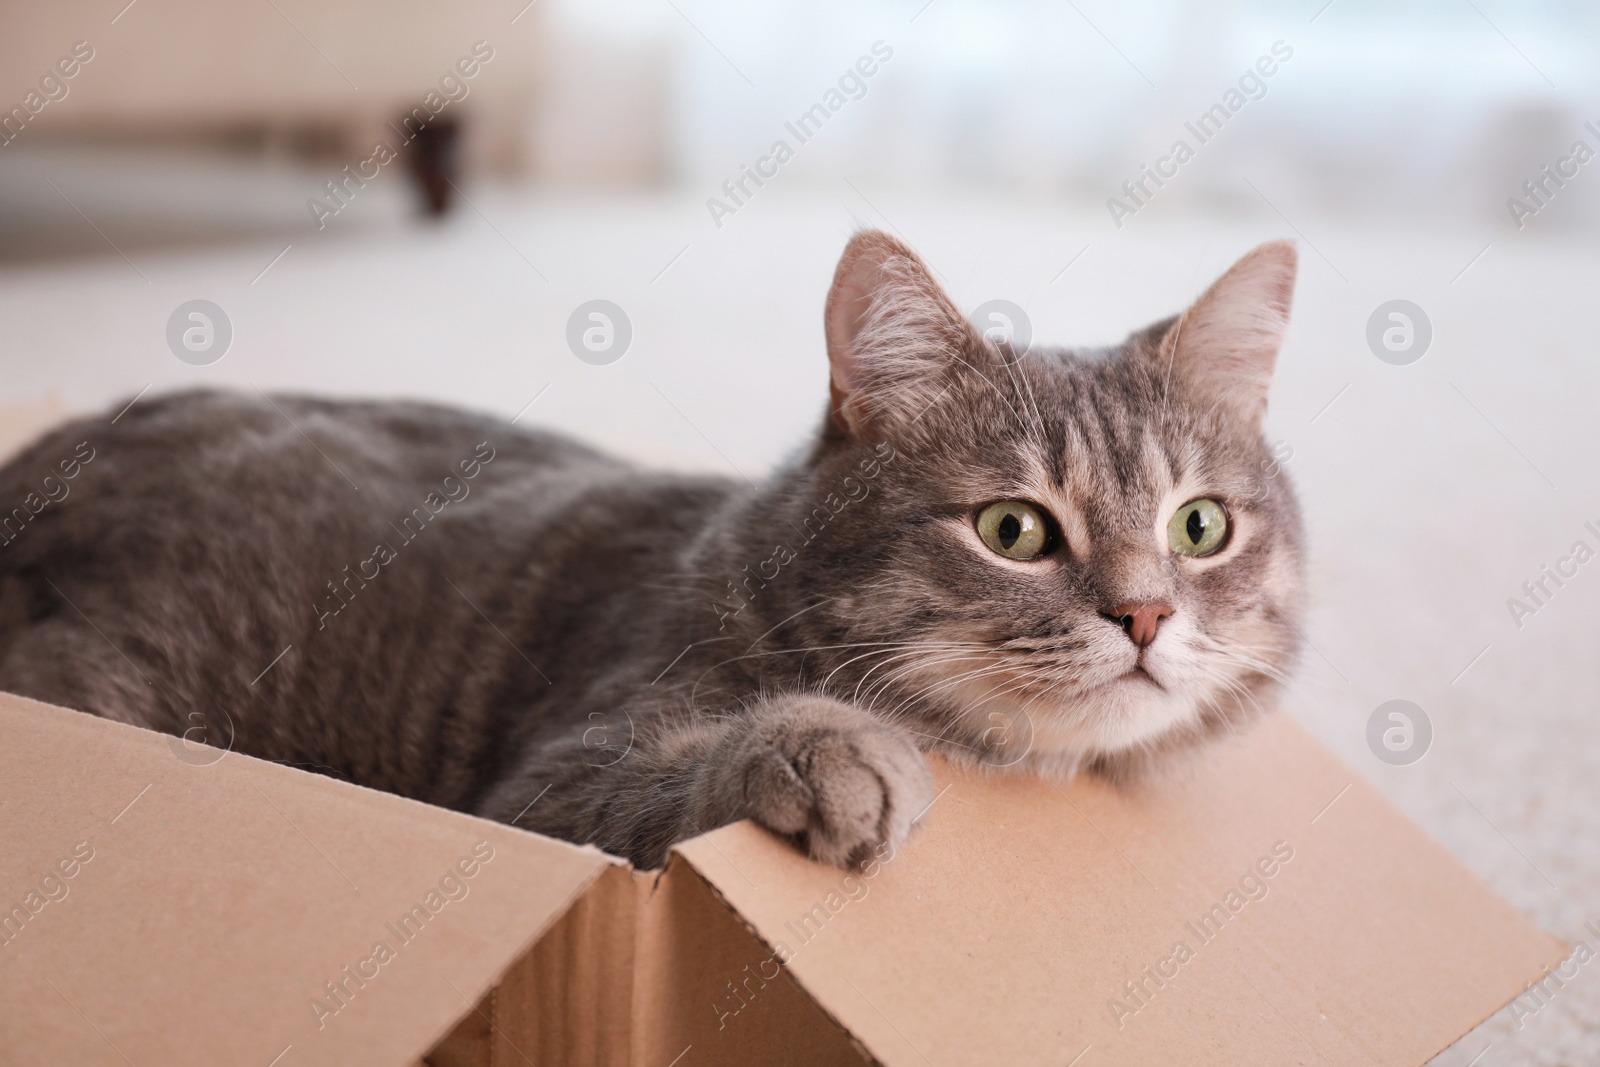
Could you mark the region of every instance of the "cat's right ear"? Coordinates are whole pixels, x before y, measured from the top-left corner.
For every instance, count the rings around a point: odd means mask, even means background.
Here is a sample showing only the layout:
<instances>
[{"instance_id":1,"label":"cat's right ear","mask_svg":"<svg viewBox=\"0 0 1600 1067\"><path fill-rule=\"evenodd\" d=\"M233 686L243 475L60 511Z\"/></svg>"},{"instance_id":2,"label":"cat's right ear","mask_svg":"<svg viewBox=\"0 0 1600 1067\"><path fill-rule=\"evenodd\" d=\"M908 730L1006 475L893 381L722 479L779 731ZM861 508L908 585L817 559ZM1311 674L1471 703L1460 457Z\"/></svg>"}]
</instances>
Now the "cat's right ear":
<instances>
[{"instance_id":1,"label":"cat's right ear","mask_svg":"<svg viewBox=\"0 0 1600 1067\"><path fill-rule=\"evenodd\" d=\"M911 420L927 410L945 388L945 375L971 351L972 329L919 257L903 243L879 230L859 231L849 242L839 262L825 308L825 330L831 373L831 412L840 429L856 438L875 437L896 421Z\"/></svg>"},{"instance_id":2,"label":"cat's right ear","mask_svg":"<svg viewBox=\"0 0 1600 1067\"><path fill-rule=\"evenodd\" d=\"M1297 269L1297 255L1293 243L1275 240L1259 246L1238 261L1200 297L1165 336L1160 347L1161 362L1195 394L1214 409L1221 408L1252 427L1259 428L1265 416L1268 392L1275 364L1288 327Z\"/></svg>"}]
</instances>

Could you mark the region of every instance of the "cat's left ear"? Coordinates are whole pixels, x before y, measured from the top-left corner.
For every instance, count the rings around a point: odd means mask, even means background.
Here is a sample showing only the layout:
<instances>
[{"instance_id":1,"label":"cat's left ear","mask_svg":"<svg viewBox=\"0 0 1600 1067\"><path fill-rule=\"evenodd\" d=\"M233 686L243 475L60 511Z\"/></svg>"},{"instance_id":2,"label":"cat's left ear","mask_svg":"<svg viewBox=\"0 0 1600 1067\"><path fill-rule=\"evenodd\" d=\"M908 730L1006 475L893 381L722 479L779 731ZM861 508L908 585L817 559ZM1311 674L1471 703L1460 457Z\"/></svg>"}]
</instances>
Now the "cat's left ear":
<instances>
[{"instance_id":1,"label":"cat's left ear","mask_svg":"<svg viewBox=\"0 0 1600 1067\"><path fill-rule=\"evenodd\" d=\"M1264 419L1271 377L1288 325L1297 270L1297 253L1291 241L1276 241L1262 244L1244 256L1186 311L1164 337L1160 347L1161 363L1193 393L1212 406L1228 410L1257 428Z\"/></svg>"},{"instance_id":2,"label":"cat's left ear","mask_svg":"<svg viewBox=\"0 0 1600 1067\"><path fill-rule=\"evenodd\" d=\"M847 245L838 264L825 309L825 330L831 375L832 416L842 431L857 438L876 437L896 424L914 422L948 387L948 376L964 365L977 344L970 326L916 254L899 240L880 231L857 232Z\"/></svg>"}]
</instances>

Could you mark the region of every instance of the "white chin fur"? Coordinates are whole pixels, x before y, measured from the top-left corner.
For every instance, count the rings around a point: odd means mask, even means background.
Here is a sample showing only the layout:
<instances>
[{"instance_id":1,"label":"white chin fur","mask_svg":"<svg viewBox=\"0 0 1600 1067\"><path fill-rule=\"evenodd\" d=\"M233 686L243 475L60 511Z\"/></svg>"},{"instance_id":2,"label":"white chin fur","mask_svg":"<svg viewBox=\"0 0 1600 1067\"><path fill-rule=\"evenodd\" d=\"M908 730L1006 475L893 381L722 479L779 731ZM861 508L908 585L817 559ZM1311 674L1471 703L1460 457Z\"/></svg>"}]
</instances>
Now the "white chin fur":
<instances>
[{"instance_id":1,"label":"white chin fur","mask_svg":"<svg viewBox=\"0 0 1600 1067\"><path fill-rule=\"evenodd\" d=\"M1199 659L1180 620L1172 620L1146 652L1142 663L1148 678L1127 673L1141 663L1131 645L1108 642L1107 653L1079 686L1039 697L1013 691L1007 681L996 677L955 684L944 691L945 697L962 708L962 720L974 736L1003 736L1013 745L1002 757L973 749L957 752L957 757L980 763L1070 772L1098 757L1141 747L1178 730L1198 724L1200 706L1213 695L1204 681Z\"/></svg>"}]
</instances>

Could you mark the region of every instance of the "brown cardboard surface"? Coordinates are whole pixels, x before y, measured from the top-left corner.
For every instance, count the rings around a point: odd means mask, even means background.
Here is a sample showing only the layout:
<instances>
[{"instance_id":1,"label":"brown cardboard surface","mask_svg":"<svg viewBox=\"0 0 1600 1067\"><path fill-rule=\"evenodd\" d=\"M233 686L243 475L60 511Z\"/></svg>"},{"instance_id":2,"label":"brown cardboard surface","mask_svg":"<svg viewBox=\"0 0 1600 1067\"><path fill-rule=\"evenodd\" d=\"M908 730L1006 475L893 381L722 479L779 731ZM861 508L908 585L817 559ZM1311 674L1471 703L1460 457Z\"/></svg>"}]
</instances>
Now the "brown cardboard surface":
<instances>
[{"instance_id":1,"label":"brown cardboard surface","mask_svg":"<svg viewBox=\"0 0 1600 1067\"><path fill-rule=\"evenodd\" d=\"M231 753L222 756L174 738L0 694L0 790L4 811L0 905L11 918L0 946L0 1058L12 1062L75 1064L409 1065L430 1048L613 861L599 852ZM397 936L396 923L419 905L429 917L412 923ZM325 982L345 980L344 1002L327 995ZM368 964L379 942L388 944L393 958ZM478 861L470 878L456 867L463 859ZM320 1018L313 997L339 1010Z\"/></svg>"},{"instance_id":2,"label":"brown cardboard surface","mask_svg":"<svg viewBox=\"0 0 1600 1067\"><path fill-rule=\"evenodd\" d=\"M20 405L0 404L0 461L7 459L24 444L65 418L67 413L57 397L52 394L47 400L37 403Z\"/></svg>"},{"instance_id":3,"label":"brown cardboard surface","mask_svg":"<svg viewBox=\"0 0 1600 1067\"><path fill-rule=\"evenodd\" d=\"M1479 881L1284 714L1133 789L1119 790L1091 777L1064 784L935 766L941 792L924 824L893 862L854 876L817 866L752 824L729 826L677 848L773 950L788 958L788 972L884 1064L1383 1064L1419 1065L1508 1001L1567 951Z\"/></svg>"},{"instance_id":4,"label":"brown cardboard surface","mask_svg":"<svg viewBox=\"0 0 1600 1067\"><path fill-rule=\"evenodd\" d=\"M44 1063L413 1063L427 1049L432 1067L562 1062L643 1065L913 1063L1422 1063L1564 956L1564 948L1493 894L1283 715L1179 765L1165 778L1121 791L1091 778L1065 784L935 766L942 790L924 825L896 861L851 874L818 866L758 828L742 823L682 844L664 873L637 873L601 854L273 764L186 746L179 740L0 694L0 775L5 805L4 906L34 908L5 928L0 957L0 1047ZM495 854L405 945L391 926L485 841ZM340 1004L324 988L382 940L401 947ZM312 997L339 1009L319 1020Z\"/></svg>"},{"instance_id":5,"label":"brown cardboard surface","mask_svg":"<svg viewBox=\"0 0 1600 1067\"><path fill-rule=\"evenodd\" d=\"M772 953L693 867L678 858L663 872L632 872L620 864L607 869L561 919L505 975L487 999L427 1059L428 1067L515 1067L527 1064L583 1064L650 1067L706 1067L713 1064L799 1067L870 1062L851 1037L770 959Z\"/></svg>"},{"instance_id":6,"label":"brown cardboard surface","mask_svg":"<svg viewBox=\"0 0 1600 1067\"><path fill-rule=\"evenodd\" d=\"M619 861L608 867L575 904L503 978L490 997L489 1011L497 1026L490 1037L490 1065L578 1063L622 1067L630 1062L639 889L636 880L647 879Z\"/></svg>"},{"instance_id":7,"label":"brown cardboard surface","mask_svg":"<svg viewBox=\"0 0 1600 1067\"><path fill-rule=\"evenodd\" d=\"M823 1011L778 964L770 950L718 892L681 858L673 858L645 901L640 928L633 1063L640 1067L750 1067L819 1067L823 1065L860 1065L870 1062L849 1034Z\"/></svg>"}]
</instances>

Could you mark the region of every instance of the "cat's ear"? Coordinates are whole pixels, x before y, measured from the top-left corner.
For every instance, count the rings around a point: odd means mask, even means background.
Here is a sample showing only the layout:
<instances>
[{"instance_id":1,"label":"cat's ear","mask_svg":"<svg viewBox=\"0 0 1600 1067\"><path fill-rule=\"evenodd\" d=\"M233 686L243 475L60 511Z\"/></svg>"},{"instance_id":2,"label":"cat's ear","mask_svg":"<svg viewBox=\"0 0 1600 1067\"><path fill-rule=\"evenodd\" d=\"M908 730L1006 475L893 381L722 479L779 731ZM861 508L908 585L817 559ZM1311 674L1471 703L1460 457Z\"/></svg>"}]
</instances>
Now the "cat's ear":
<instances>
[{"instance_id":1,"label":"cat's ear","mask_svg":"<svg viewBox=\"0 0 1600 1067\"><path fill-rule=\"evenodd\" d=\"M831 372L831 411L840 428L855 438L875 436L891 422L914 419L938 398L944 387L943 378L971 352L972 329L917 255L903 243L881 231L859 231L843 251L825 307L825 332Z\"/></svg>"},{"instance_id":2,"label":"cat's ear","mask_svg":"<svg viewBox=\"0 0 1600 1067\"><path fill-rule=\"evenodd\" d=\"M1297 253L1291 241L1275 241L1260 245L1240 259L1193 304L1167 333L1160 346L1161 363L1194 394L1212 406L1228 410L1255 427L1264 419L1271 376L1287 330L1297 269Z\"/></svg>"}]
</instances>

